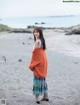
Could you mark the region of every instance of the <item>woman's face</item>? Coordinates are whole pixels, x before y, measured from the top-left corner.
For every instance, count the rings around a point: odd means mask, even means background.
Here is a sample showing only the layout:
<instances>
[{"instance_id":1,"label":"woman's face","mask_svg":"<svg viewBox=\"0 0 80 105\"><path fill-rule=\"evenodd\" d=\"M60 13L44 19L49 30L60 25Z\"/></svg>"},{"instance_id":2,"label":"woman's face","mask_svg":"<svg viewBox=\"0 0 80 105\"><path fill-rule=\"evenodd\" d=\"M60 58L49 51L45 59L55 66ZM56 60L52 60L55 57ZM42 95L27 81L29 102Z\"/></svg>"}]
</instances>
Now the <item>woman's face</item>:
<instances>
[{"instance_id":1,"label":"woman's face","mask_svg":"<svg viewBox=\"0 0 80 105\"><path fill-rule=\"evenodd\" d=\"M35 33L33 33L36 38L39 38L40 34L36 29L34 32Z\"/></svg>"}]
</instances>

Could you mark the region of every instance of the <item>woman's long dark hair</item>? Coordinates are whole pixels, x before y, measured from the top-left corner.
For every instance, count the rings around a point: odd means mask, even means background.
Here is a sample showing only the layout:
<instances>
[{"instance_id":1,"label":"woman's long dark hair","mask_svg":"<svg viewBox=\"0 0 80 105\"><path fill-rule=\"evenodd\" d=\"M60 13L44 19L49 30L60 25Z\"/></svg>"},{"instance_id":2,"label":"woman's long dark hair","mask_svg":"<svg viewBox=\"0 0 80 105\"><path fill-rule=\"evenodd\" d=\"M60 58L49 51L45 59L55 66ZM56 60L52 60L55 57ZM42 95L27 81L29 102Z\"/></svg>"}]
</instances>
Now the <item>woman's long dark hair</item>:
<instances>
[{"instance_id":1,"label":"woman's long dark hair","mask_svg":"<svg viewBox=\"0 0 80 105\"><path fill-rule=\"evenodd\" d=\"M33 35L35 31L39 32L40 36L39 37L41 41L42 47L43 45L43 50L47 49L46 48L45 39L44 38L42 29L40 27L36 27L33 31ZM36 41L36 37L34 35L34 41Z\"/></svg>"}]
</instances>

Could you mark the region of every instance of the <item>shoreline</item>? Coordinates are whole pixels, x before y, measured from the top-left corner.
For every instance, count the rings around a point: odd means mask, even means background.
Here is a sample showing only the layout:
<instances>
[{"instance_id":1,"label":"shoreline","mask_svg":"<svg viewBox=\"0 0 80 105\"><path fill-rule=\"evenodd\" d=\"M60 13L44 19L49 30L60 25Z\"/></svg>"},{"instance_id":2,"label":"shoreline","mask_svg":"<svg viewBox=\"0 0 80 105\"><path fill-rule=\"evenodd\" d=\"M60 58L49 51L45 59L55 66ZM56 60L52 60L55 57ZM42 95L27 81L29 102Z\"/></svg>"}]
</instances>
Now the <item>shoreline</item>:
<instances>
[{"instance_id":1,"label":"shoreline","mask_svg":"<svg viewBox=\"0 0 80 105\"><path fill-rule=\"evenodd\" d=\"M55 32L58 32L65 33L65 35L79 34L78 35L80 34L80 24L78 25L77 25L69 27L52 27L54 28L49 27L45 28L47 27L40 27L44 30L51 30ZM13 28L3 24L0 24L0 33L4 32L11 33L32 33L34 28L37 26L29 26L26 28Z\"/></svg>"}]
</instances>

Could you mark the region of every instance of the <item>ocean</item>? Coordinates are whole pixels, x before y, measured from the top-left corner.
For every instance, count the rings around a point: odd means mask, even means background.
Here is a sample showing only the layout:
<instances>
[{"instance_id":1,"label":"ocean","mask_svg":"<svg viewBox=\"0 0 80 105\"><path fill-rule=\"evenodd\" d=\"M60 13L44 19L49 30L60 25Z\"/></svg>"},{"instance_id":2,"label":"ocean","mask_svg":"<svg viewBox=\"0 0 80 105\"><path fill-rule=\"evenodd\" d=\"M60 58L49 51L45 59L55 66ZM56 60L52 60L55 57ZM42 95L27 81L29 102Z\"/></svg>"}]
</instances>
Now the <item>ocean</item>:
<instances>
[{"instance_id":1,"label":"ocean","mask_svg":"<svg viewBox=\"0 0 80 105\"><path fill-rule=\"evenodd\" d=\"M20 28L27 28L29 26L36 25L34 26L48 27L52 27L50 28L57 27L68 27L80 24L80 15L67 15L65 16L41 16L37 17L39 16L33 17L23 17L9 18L4 18L0 19L0 24L5 24L9 26L9 27Z\"/></svg>"}]
</instances>

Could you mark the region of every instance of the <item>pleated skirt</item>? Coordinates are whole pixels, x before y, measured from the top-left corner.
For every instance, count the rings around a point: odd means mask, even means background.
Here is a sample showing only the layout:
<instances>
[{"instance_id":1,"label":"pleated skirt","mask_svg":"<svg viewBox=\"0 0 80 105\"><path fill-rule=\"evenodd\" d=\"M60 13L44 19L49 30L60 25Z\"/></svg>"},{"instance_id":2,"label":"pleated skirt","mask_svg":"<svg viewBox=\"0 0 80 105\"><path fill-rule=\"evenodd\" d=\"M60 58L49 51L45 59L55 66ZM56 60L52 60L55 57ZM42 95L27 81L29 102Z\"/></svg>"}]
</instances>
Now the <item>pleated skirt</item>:
<instances>
[{"instance_id":1,"label":"pleated skirt","mask_svg":"<svg viewBox=\"0 0 80 105\"><path fill-rule=\"evenodd\" d=\"M47 83L46 82L46 78L38 78L35 76L34 75L33 84L33 94L36 95L42 95L46 93L47 93L48 89Z\"/></svg>"}]
</instances>

